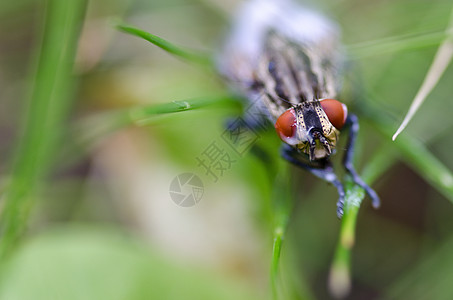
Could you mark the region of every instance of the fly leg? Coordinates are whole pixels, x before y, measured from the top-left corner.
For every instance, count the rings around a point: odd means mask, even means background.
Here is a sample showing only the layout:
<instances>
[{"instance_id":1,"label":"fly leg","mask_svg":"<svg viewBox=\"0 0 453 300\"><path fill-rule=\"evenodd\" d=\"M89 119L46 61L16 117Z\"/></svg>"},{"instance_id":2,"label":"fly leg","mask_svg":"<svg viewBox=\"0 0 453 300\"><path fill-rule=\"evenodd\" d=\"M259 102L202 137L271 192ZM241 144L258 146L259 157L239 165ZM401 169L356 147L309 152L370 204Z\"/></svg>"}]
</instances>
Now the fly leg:
<instances>
[{"instance_id":1,"label":"fly leg","mask_svg":"<svg viewBox=\"0 0 453 300\"><path fill-rule=\"evenodd\" d=\"M380 205L380 201L378 196L374 190L365 183L357 173L354 167L353 162L354 148L357 135L359 129L359 125L357 115L349 114L346 121L345 125L350 127L349 130L349 135L345 154L343 160L343 164L348 173L352 176L354 182L363 188L372 200L372 204L374 208L378 208Z\"/></svg>"},{"instance_id":2,"label":"fly leg","mask_svg":"<svg viewBox=\"0 0 453 300\"><path fill-rule=\"evenodd\" d=\"M338 218L342 218L344 211L344 202L345 194L344 189L342 183L338 179L333 169L331 162L327 159L322 161L319 166L310 165L310 164L303 161L299 158L296 158L301 155L292 147L284 143L281 150L282 157L293 164L304 169L308 171L319 178L334 185L338 191L339 197L337 204L337 214Z\"/></svg>"}]
</instances>

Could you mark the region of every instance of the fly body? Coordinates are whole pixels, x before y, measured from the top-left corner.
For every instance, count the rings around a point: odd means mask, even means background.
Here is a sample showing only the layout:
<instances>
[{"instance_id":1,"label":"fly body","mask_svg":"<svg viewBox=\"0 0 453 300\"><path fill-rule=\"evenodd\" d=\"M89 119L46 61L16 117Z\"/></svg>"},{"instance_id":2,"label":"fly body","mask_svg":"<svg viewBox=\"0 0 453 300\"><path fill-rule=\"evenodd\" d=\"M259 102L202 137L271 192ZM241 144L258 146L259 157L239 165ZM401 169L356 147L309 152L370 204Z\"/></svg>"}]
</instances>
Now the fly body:
<instances>
[{"instance_id":1,"label":"fly body","mask_svg":"<svg viewBox=\"0 0 453 300\"><path fill-rule=\"evenodd\" d=\"M339 193L337 214L340 218L343 213L344 188L334 173L329 161L329 156L335 152L340 131L344 127L350 127L349 134L348 148L345 155L344 166L358 184L362 186L372 198L374 206L379 206L379 200L375 192L362 181L352 166L352 152L358 127L357 118L353 115L348 115L347 106L337 100L341 85L340 71L343 63L338 26L323 16L310 10L305 9L287 0L253 0L246 3L238 15L231 34L219 59L219 69L250 101L257 99L262 103L262 112L274 124L277 134L284 143L282 154L289 161L308 170L315 175L335 185Z\"/></svg>"},{"instance_id":2,"label":"fly body","mask_svg":"<svg viewBox=\"0 0 453 300\"><path fill-rule=\"evenodd\" d=\"M266 108L266 113L272 123L276 124L277 132L283 141L309 156L310 160L322 159L334 152L340 128L334 128L319 101L337 97L341 84L339 73L342 64L337 26L322 16L311 11L303 9L288 1L255 0L247 3L241 13L221 59L221 70L232 81L240 84L243 91L251 99L259 98ZM279 119L289 108L295 117L295 130L293 135L285 136L285 126L290 126Z\"/></svg>"}]
</instances>

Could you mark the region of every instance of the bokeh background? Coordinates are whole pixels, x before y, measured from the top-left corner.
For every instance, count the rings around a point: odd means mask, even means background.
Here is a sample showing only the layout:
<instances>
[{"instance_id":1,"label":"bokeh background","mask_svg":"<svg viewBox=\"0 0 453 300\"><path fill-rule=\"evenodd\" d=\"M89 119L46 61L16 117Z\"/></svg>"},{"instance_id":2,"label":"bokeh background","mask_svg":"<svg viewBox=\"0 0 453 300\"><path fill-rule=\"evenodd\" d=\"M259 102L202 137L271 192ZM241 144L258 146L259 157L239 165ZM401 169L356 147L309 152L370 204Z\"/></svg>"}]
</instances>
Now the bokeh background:
<instances>
[{"instance_id":1,"label":"bokeh background","mask_svg":"<svg viewBox=\"0 0 453 300\"><path fill-rule=\"evenodd\" d=\"M145 41L117 30L114 24L121 20L182 46L215 54L228 30L230 18L241 1L207 0L88 0L72 73L63 92L67 107L56 112L60 114L58 125L46 127L45 134L60 136L47 153L51 158L32 182L38 182L23 204L27 213L17 221L25 227L20 238L1 260L0 299L271 299L270 276L275 199L273 188L276 168L282 164L278 154L279 140L272 131L260 132L258 142L242 156L231 151L222 139L227 118L237 118L243 109L237 101L223 102L205 108L177 113L148 116L143 108L178 100L226 97L230 92L215 71L174 57ZM432 165L421 167L391 143L382 126L396 129L428 70L449 20L452 7L451 1L391 0L373 1L343 0L305 2L333 19L342 27L344 43L352 54L347 69L352 75L351 99L342 99L362 118L356 161L360 173L377 153L388 168L373 183L383 205L375 211L366 198L360 210L351 262L352 289L347 299L453 299L453 192L427 180ZM57 1L17 0L0 2L0 173L1 192L4 196L13 177L14 162L27 136L22 128L26 118L31 114L44 123L47 115L33 109L34 95L42 37L52 29L43 26L46 14ZM279 277L280 299L330 299L327 281L341 225L335 214L336 189L291 166L292 206L282 250ZM443 168L453 170L451 155L453 144L452 92L453 70L450 66L405 133L427 149ZM177 175L188 172L198 175L205 185L201 202L192 207L181 207L173 202L169 193L170 184ZM234 162L216 181L199 166L197 159L214 142L230 154ZM33 160L34 149L28 149L27 155ZM417 158L423 166L424 156Z\"/></svg>"}]
</instances>

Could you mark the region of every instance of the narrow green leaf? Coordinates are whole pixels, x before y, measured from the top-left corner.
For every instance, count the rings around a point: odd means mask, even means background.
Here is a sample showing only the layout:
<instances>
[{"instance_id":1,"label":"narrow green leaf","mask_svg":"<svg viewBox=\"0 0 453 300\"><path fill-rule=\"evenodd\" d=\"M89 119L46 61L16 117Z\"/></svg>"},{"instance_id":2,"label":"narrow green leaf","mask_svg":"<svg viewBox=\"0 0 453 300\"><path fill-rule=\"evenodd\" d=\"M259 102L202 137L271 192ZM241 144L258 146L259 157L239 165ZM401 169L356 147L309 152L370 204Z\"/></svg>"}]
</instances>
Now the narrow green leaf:
<instances>
[{"instance_id":1,"label":"narrow green leaf","mask_svg":"<svg viewBox=\"0 0 453 300\"><path fill-rule=\"evenodd\" d=\"M367 57L385 54L424 48L429 47L437 46L444 40L447 35L445 31L409 34L384 38L355 44L348 45L346 46L347 52L351 55L349 59L362 59Z\"/></svg>"},{"instance_id":2,"label":"narrow green leaf","mask_svg":"<svg viewBox=\"0 0 453 300\"><path fill-rule=\"evenodd\" d=\"M72 98L72 81L70 77L77 46L77 41L85 9L86 1L78 0L48 0L46 8L45 23L36 73L30 86L30 98L27 106L28 110L24 117L23 129L15 152L16 156L12 168L11 179L4 196L4 208L0 224L1 226L0 257L5 256L26 227L28 216L33 203L32 199L35 191L43 177L49 170L52 158L56 151L58 139L61 135Z\"/></svg>"},{"instance_id":3,"label":"narrow green leaf","mask_svg":"<svg viewBox=\"0 0 453 300\"><path fill-rule=\"evenodd\" d=\"M144 106L140 106L124 109L101 113L91 117L82 119L74 128L74 134L83 145L92 144L100 138L120 129L133 124L139 126L145 126L153 122L156 116L166 114L170 114L205 108L217 105L224 105L237 106L238 100L231 96L220 96L216 97L187 99L187 100L174 101L167 103Z\"/></svg>"},{"instance_id":4,"label":"narrow green leaf","mask_svg":"<svg viewBox=\"0 0 453 300\"><path fill-rule=\"evenodd\" d=\"M279 299L278 282L278 274L282 244L285 236L287 225L290 215L292 206L291 185L289 164L285 161L279 160L279 170L275 180L273 195L274 208L275 214L274 213L273 236L273 244L270 277L271 275L271 284L273 299Z\"/></svg>"},{"instance_id":5,"label":"narrow green leaf","mask_svg":"<svg viewBox=\"0 0 453 300\"><path fill-rule=\"evenodd\" d=\"M156 115L174 113L197 109L204 108L208 106L218 104L233 103L235 97L229 96L219 96L221 97L203 98L199 98L180 101L174 101L167 103L143 107L139 107L133 108L128 110L128 121L137 125L146 125L149 119Z\"/></svg>"},{"instance_id":6,"label":"narrow green leaf","mask_svg":"<svg viewBox=\"0 0 453 300\"><path fill-rule=\"evenodd\" d=\"M192 50L184 49L173 44L157 36L132 26L124 24L119 24L115 26L120 30L124 32L141 38L153 44L167 52L175 56L186 60L204 65L212 65L211 55L198 52Z\"/></svg>"}]
</instances>

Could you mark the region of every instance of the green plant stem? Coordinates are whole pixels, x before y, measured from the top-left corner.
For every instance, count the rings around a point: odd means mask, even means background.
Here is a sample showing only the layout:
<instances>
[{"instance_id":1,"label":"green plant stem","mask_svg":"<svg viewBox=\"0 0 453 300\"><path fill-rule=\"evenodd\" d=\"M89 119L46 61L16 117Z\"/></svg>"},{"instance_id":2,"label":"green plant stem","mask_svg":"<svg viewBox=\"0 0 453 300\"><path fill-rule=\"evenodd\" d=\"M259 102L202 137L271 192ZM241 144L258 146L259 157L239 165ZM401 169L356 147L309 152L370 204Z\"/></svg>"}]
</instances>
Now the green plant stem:
<instances>
[{"instance_id":1,"label":"green plant stem","mask_svg":"<svg viewBox=\"0 0 453 300\"><path fill-rule=\"evenodd\" d=\"M22 134L15 152L16 156L12 168L11 179L4 196L4 209L2 213L1 223L0 257L4 257L9 251L22 233L26 225L34 194L39 183L49 170L52 157L55 153L57 140L61 133L71 100L72 82L70 78L79 34L86 4L84 0L50 0L46 2L45 22L40 52L38 58L36 72L30 85L30 95L26 113L24 119Z\"/></svg>"},{"instance_id":2,"label":"green plant stem","mask_svg":"<svg viewBox=\"0 0 453 300\"><path fill-rule=\"evenodd\" d=\"M117 24L116 27L120 30L126 33L142 38L169 53L188 61L198 63L202 65L213 65L211 55L202 53L195 51L181 48L157 36L130 25L124 24Z\"/></svg>"},{"instance_id":3,"label":"green plant stem","mask_svg":"<svg viewBox=\"0 0 453 300\"><path fill-rule=\"evenodd\" d=\"M274 228L273 237L272 259L271 262L271 284L273 299L278 299L278 273L282 244L286 228L286 224L280 224Z\"/></svg>"},{"instance_id":4,"label":"green plant stem","mask_svg":"<svg viewBox=\"0 0 453 300\"><path fill-rule=\"evenodd\" d=\"M279 167L278 168L278 173L275 179L273 194L274 209L275 213L274 215L273 236L273 244L270 277L271 275L271 284L273 299L278 299L279 294L278 289L278 272L282 245L285 235L288 221L290 216L292 205L291 185L289 164L286 161L278 160Z\"/></svg>"},{"instance_id":5,"label":"green plant stem","mask_svg":"<svg viewBox=\"0 0 453 300\"><path fill-rule=\"evenodd\" d=\"M329 280L328 284L330 293L337 298L344 298L349 292L351 287L350 270L351 264L350 262L351 252L355 243L355 231L358 213L361 203L365 196L364 189L352 182L351 178L347 178L345 185L345 199L344 214L341 223L339 238L336 248L330 271ZM394 153L391 149L390 142L381 147L371 158L363 172L362 178L370 184L378 178L387 170L392 166L396 159Z\"/></svg>"},{"instance_id":6,"label":"green plant stem","mask_svg":"<svg viewBox=\"0 0 453 300\"><path fill-rule=\"evenodd\" d=\"M331 267L329 279L329 289L332 295L337 298L342 298L348 294L351 287L350 270L350 262L351 252L355 242L355 230L356 222L360 205L365 195L363 188L356 185L350 180L348 180L345 185L345 200L344 213L341 224L339 240L336 249L333 262Z\"/></svg>"}]
</instances>

